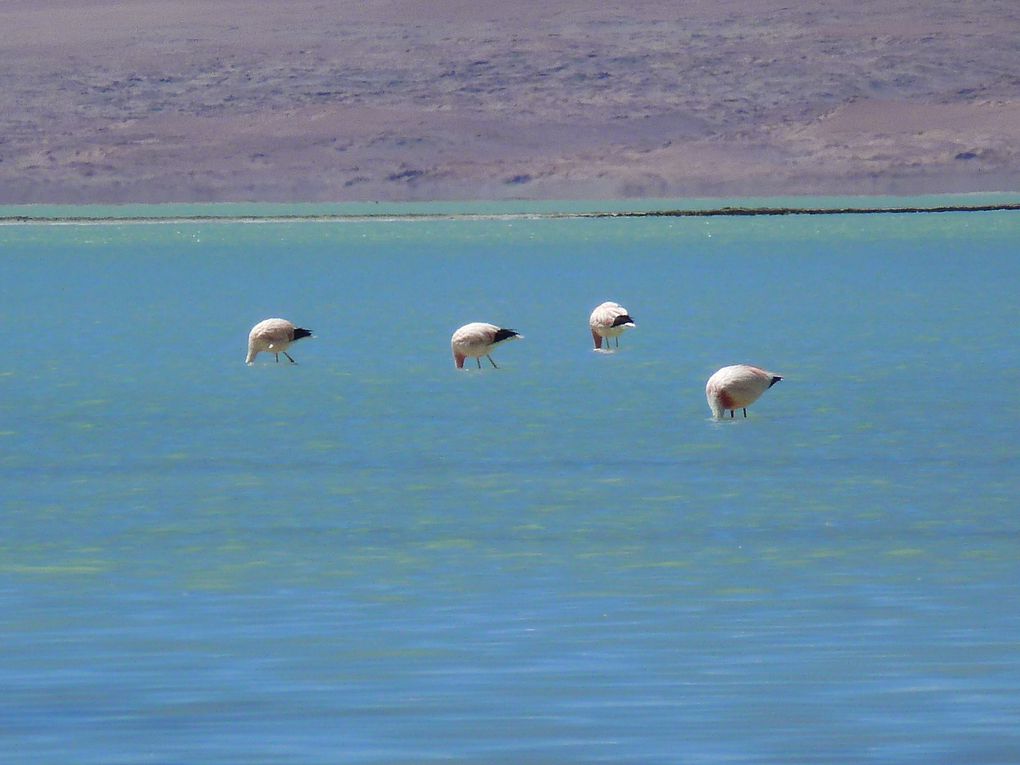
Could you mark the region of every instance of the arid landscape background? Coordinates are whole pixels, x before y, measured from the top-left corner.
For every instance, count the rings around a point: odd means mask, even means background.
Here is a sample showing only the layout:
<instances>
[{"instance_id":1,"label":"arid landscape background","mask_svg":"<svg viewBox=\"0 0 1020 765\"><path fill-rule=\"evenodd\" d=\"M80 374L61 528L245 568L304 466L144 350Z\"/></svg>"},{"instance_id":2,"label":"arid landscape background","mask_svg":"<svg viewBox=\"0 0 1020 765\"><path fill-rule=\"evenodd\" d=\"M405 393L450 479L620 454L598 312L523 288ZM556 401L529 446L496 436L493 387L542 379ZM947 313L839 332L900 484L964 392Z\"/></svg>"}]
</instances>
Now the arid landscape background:
<instances>
[{"instance_id":1,"label":"arid landscape background","mask_svg":"<svg viewBox=\"0 0 1020 765\"><path fill-rule=\"evenodd\" d=\"M368 2L197 0L7 0L0 7L0 202L306 201L723 196L1011 191L1020 188L1020 6L1013 0L823 0L807 3L772 0L598 3L589 1L391 0Z\"/></svg>"}]
</instances>

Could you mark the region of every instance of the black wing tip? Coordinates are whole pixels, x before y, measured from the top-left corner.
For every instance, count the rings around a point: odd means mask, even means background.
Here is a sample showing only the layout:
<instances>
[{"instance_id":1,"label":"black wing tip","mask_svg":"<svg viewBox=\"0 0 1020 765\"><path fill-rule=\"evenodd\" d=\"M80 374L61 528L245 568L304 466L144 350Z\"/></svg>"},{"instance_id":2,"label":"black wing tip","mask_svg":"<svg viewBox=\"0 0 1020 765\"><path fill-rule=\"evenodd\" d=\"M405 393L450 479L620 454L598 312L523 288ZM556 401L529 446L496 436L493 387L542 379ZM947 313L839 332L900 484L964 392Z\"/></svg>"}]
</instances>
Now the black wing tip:
<instances>
[{"instance_id":1,"label":"black wing tip","mask_svg":"<svg viewBox=\"0 0 1020 765\"><path fill-rule=\"evenodd\" d=\"M781 380L783 380L783 376L774 375L771 380L769 386L770 387L771 387Z\"/></svg>"},{"instance_id":2,"label":"black wing tip","mask_svg":"<svg viewBox=\"0 0 1020 765\"><path fill-rule=\"evenodd\" d=\"M519 336L519 334L516 330L507 328L500 328L495 332L494 342L500 342L515 337Z\"/></svg>"},{"instance_id":3,"label":"black wing tip","mask_svg":"<svg viewBox=\"0 0 1020 765\"><path fill-rule=\"evenodd\" d=\"M623 314L623 315L616 317L613 322L612 326L615 327L627 324L633 324L635 323L632 317L628 314Z\"/></svg>"},{"instance_id":4,"label":"black wing tip","mask_svg":"<svg viewBox=\"0 0 1020 765\"><path fill-rule=\"evenodd\" d=\"M302 328L295 328L294 333L294 340L302 339L303 338L312 336L312 331L308 329Z\"/></svg>"}]
</instances>

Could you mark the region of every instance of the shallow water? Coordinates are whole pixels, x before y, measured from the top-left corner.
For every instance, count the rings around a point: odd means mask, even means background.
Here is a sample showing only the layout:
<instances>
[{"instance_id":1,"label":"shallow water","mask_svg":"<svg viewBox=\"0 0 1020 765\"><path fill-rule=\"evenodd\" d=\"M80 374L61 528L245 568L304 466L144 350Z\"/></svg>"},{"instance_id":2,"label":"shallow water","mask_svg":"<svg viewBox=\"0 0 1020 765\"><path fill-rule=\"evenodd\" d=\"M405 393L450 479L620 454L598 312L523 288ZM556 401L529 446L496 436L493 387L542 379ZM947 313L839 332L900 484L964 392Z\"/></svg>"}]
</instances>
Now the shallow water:
<instances>
[{"instance_id":1,"label":"shallow water","mask_svg":"<svg viewBox=\"0 0 1020 765\"><path fill-rule=\"evenodd\" d=\"M29 225L0 227L0 313L9 336L0 367L0 472L4 534L0 542L0 761L40 763L384 763L455 762L774 763L1014 763L1020 760L1020 634L1017 422L1020 417L1020 216L1011 212L926 215L619 220L555 219ZM739 419L712 422L703 382L720 365L760 364L785 376ZM526 337L493 353L500 369L454 371L448 340L456 326L476 319L514 327ZM248 328L278 314L316 332L290 349L297 363L243 365ZM638 323L613 354L593 354L586 316L606 298L626 304Z\"/></svg>"}]
</instances>

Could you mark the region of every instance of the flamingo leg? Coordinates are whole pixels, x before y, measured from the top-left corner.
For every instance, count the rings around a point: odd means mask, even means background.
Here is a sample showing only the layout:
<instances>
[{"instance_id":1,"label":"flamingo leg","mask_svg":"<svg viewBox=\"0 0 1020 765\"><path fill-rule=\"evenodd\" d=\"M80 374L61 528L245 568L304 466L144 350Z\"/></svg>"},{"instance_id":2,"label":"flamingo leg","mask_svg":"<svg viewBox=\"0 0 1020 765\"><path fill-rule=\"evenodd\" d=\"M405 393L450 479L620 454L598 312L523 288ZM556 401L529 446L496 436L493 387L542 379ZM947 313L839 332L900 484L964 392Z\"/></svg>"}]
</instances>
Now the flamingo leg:
<instances>
[{"instance_id":1,"label":"flamingo leg","mask_svg":"<svg viewBox=\"0 0 1020 765\"><path fill-rule=\"evenodd\" d=\"M278 353L274 353L276 363L279 363L279 355Z\"/></svg>"},{"instance_id":2,"label":"flamingo leg","mask_svg":"<svg viewBox=\"0 0 1020 765\"><path fill-rule=\"evenodd\" d=\"M498 369L498 367L492 359L491 357L492 356L487 354L487 357L493 367Z\"/></svg>"},{"instance_id":3,"label":"flamingo leg","mask_svg":"<svg viewBox=\"0 0 1020 765\"><path fill-rule=\"evenodd\" d=\"M290 360L291 363L296 363L294 360L286 351L282 351L286 357Z\"/></svg>"},{"instance_id":4,"label":"flamingo leg","mask_svg":"<svg viewBox=\"0 0 1020 765\"><path fill-rule=\"evenodd\" d=\"M476 357L476 361L477 363L478 369L481 369L480 357Z\"/></svg>"},{"instance_id":5,"label":"flamingo leg","mask_svg":"<svg viewBox=\"0 0 1020 765\"><path fill-rule=\"evenodd\" d=\"M743 414L744 418L747 418L747 413L746 408L743 408Z\"/></svg>"}]
</instances>

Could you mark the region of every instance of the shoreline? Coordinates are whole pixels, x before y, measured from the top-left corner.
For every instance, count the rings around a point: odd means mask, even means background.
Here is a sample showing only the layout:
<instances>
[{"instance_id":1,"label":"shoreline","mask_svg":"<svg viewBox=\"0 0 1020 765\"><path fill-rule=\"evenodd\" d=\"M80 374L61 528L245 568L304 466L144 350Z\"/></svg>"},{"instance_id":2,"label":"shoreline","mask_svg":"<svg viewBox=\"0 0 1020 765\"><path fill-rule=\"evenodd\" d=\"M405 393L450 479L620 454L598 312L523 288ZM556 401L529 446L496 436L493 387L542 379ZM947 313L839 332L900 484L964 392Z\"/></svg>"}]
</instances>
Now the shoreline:
<instances>
[{"instance_id":1,"label":"shoreline","mask_svg":"<svg viewBox=\"0 0 1020 765\"><path fill-rule=\"evenodd\" d=\"M99 213L92 215L76 215L67 210L55 211L41 205L0 207L0 226L101 224L214 223L262 223L470 220L552 220L557 219L767 217L834 215L892 215L1003 212L1020 212L1020 199L1014 195L992 194L969 194L965 195L931 195L928 204L875 204L875 200L889 197L846 197L860 204L782 205L725 204L716 206L678 205L678 200L664 200L661 207L641 209L636 205L628 209L624 200L620 201L621 209L598 209L598 205L587 206L579 202L563 202L562 207L579 206L576 210L556 209L548 200L543 206L551 209L540 210L518 200L515 205L523 209L500 212L468 209L469 203L457 211L455 203L407 204L380 205L383 209L373 212L357 209L322 212L289 212L273 211L246 213L235 211L178 213L173 209L192 205L124 205L121 214ZM982 201L949 203L945 200L962 197L993 197ZM212 203L201 207L232 208L240 205ZM445 211L429 211L426 207L451 207ZM510 206L506 203L493 202L483 206ZM44 208L34 215L27 208ZM148 208L163 208L164 215ZM351 204L336 207L360 207L364 205ZM289 207L302 207L300 203Z\"/></svg>"}]
</instances>

